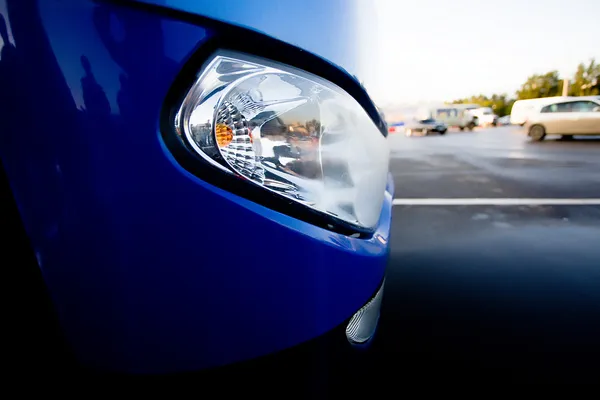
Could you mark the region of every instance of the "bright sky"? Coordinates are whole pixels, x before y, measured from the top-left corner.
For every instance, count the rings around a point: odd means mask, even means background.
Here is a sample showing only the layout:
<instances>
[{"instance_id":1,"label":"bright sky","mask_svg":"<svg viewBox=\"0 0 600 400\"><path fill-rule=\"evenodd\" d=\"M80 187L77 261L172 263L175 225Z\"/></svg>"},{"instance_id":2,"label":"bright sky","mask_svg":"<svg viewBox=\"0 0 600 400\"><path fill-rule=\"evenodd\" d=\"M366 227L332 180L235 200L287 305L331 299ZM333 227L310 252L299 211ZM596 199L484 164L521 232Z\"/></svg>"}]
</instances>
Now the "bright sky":
<instances>
[{"instance_id":1,"label":"bright sky","mask_svg":"<svg viewBox=\"0 0 600 400\"><path fill-rule=\"evenodd\" d=\"M372 97L382 106L425 101L445 101L477 94L507 93L511 95L529 75L556 69L565 77L571 77L579 63L593 57L600 63L600 0L407 0L362 0L361 6L364 12L374 16L371 24L361 27L362 41L376 40L377 45L370 48L361 66L361 78Z\"/></svg>"}]
</instances>

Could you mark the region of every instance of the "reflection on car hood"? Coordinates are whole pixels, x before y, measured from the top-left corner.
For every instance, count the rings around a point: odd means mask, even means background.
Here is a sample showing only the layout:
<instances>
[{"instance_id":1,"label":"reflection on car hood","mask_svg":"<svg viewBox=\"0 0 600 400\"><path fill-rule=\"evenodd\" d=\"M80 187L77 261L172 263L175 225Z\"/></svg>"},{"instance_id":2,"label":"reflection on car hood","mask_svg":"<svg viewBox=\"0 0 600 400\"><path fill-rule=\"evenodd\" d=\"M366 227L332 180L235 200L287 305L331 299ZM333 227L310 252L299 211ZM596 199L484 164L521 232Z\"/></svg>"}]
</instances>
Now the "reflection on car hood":
<instances>
[{"instance_id":1,"label":"reflection on car hood","mask_svg":"<svg viewBox=\"0 0 600 400\"><path fill-rule=\"evenodd\" d=\"M361 69L361 54L370 51L371 41L358 39L364 37L358 33L371 25L373 16L369 12L369 7L363 6L359 0L332 1L310 0L281 2L277 0L229 0L225 2L210 0L129 0L134 2L145 3L174 9L214 19L263 33L313 53L339 66L354 76L365 74ZM299 29L297 25L303 22L310 21L310 26L319 29ZM329 40L322 40L325 36ZM291 24L290 21L299 21Z\"/></svg>"}]
</instances>

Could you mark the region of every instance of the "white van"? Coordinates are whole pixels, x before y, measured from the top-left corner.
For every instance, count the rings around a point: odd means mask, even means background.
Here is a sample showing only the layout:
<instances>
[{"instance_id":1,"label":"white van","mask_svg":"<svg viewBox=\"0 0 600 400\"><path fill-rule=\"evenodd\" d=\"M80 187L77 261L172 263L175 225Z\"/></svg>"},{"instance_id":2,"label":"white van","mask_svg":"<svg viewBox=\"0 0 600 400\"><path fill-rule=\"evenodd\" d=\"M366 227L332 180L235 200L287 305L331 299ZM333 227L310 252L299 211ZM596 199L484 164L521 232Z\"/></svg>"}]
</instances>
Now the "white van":
<instances>
[{"instance_id":1,"label":"white van","mask_svg":"<svg viewBox=\"0 0 600 400\"><path fill-rule=\"evenodd\" d=\"M418 114L423 118L420 119L434 119L441 122L450 127L457 127L461 130L467 129L471 130L478 125L478 121L477 117L473 115L471 111L481 107L477 105L465 104L451 104L435 107L430 107L424 110L422 108Z\"/></svg>"},{"instance_id":2,"label":"white van","mask_svg":"<svg viewBox=\"0 0 600 400\"><path fill-rule=\"evenodd\" d=\"M529 117L540 110L544 106L563 99L567 99L568 97L559 96L550 97L542 98L518 100L514 103L511 112L510 123L514 125L519 125L523 126L527 121Z\"/></svg>"},{"instance_id":3,"label":"white van","mask_svg":"<svg viewBox=\"0 0 600 400\"><path fill-rule=\"evenodd\" d=\"M494 113L492 108L488 107L479 107L481 108L474 109L470 111L472 114L478 118L478 125L483 126L496 126L497 124L498 116Z\"/></svg>"}]
</instances>

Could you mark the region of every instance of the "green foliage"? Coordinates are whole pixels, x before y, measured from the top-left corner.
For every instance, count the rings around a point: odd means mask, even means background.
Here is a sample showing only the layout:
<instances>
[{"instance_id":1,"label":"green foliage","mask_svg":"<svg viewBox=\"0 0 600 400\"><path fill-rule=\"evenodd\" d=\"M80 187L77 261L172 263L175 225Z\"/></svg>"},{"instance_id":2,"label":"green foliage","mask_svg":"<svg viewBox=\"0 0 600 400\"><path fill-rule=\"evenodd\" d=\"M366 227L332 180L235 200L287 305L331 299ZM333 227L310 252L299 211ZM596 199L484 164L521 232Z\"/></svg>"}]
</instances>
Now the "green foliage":
<instances>
[{"instance_id":1,"label":"green foliage","mask_svg":"<svg viewBox=\"0 0 600 400\"><path fill-rule=\"evenodd\" d=\"M512 106L517 99L529 99L556 96L561 96L563 88L563 80L560 79L558 71L550 71L544 74L536 74L528 77L527 79L515 93L515 98L510 98L505 94L495 94L490 97L482 95L452 101L453 104L477 104L483 107L491 107L498 116L510 115ZM570 81L569 88L569 96L576 96L600 95L600 64L597 64L594 59L591 59L588 65L580 63L574 76Z\"/></svg>"},{"instance_id":2,"label":"green foliage","mask_svg":"<svg viewBox=\"0 0 600 400\"><path fill-rule=\"evenodd\" d=\"M528 77L526 81L516 93L518 99L530 99L555 96L560 96L562 92L562 83L559 77L558 71L550 71L545 74L539 75L538 74Z\"/></svg>"},{"instance_id":3,"label":"green foliage","mask_svg":"<svg viewBox=\"0 0 600 400\"><path fill-rule=\"evenodd\" d=\"M475 104L479 105L483 107L489 107L493 109L495 114L499 116L509 115L513 104L515 100L513 99L509 99L506 94L501 94L499 95L495 94L489 97L483 95L473 96L469 98L455 100L451 103L456 104Z\"/></svg>"},{"instance_id":4,"label":"green foliage","mask_svg":"<svg viewBox=\"0 0 600 400\"><path fill-rule=\"evenodd\" d=\"M579 64L574 77L571 82L569 89L569 95L574 96L579 96L600 95L600 64L597 64L593 58L588 65L581 63Z\"/></svg>"}]
</instances>

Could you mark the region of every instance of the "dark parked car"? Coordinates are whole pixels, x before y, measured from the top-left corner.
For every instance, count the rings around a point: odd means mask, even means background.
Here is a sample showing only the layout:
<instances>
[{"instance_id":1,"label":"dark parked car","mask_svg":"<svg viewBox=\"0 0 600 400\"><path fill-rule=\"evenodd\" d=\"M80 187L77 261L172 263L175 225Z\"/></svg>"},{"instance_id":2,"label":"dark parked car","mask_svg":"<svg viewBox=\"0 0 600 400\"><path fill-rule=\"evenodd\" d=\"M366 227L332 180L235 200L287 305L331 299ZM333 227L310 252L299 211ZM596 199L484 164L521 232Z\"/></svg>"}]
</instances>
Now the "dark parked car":
<instances>
[{"instance_id":1,"label":"dark parked car","mask_svg":"<svg viewBox=\"0 0 600 400\"><path fill-rule=\"evenodd\" d=\"M437 133L443 135L446 133L448 128L447 125L442 122L438 121L434 119L425 119L423 120L415 120L411 122L406 125L405 132L406 136L422 135L426 135L430 133Z\"/></svg>"}]
</instances>

